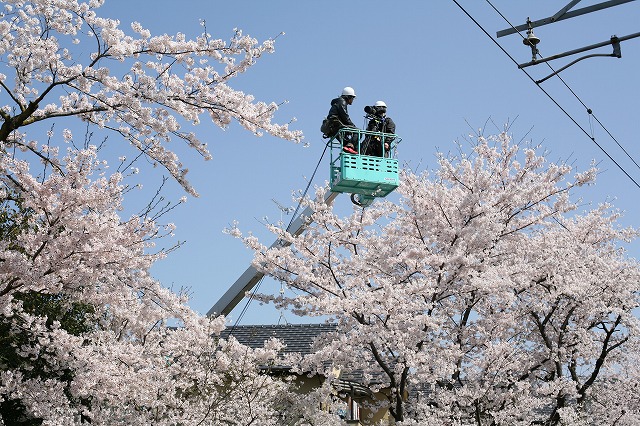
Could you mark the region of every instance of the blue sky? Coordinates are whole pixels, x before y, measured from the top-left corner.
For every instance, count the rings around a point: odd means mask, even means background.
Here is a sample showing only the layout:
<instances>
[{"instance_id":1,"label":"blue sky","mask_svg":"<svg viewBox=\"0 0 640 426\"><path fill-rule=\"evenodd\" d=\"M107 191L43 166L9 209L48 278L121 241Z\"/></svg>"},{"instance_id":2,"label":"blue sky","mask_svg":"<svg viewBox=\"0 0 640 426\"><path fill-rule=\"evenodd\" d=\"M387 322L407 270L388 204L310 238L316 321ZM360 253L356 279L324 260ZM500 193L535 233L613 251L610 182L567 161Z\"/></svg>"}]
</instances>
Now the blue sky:
<instances>
[{"instance_id":1,"label":"blue sky","mask_svg":"<svg viewBox=\"0 0 640 426\"><path fill-rule=\"evenodd\" d=\"M622 58L594 58L581 61L560 74L569 87L554 77L541 85L572 118L563 113L453 1L253 1L216 2L196 0L186 2L137 0L135 8L121 0L108 0L101 13L120 20L126 29L130 21L139 21L154 34L183 32L192 37L201 31L199 20L205 18L209 32L216 38L229 39L235 27L260 40L278 36L275 53L262 58L253 68L230 84L262 101L289 102L276 113L280 123L296 118L293 128L303 130L308 148L267 136L257 138L236 124L224 131L212 125L201 125L195 130L210 146L214 159L206 163L191 153L179 151L190 170L189 179L201 195L173 211L168 219L177 225L176 238L187 243L155 267L152 273L167 286L191 288L191 307L204 314L250 264L253 255L237 240L221 232L236 219L243 231L252 232L269 246L274 238L262 226L263 219L288 222L291 218L277 206L295 207L291 193L305 189L325 146L318 129L331 101L346 86L353 86L358 97L349 109L355 124L362 125L363 107L383 99L402 139L398 156L402 165L418 171L434 168L436 152L456 150L453 142L485 127L484 134L497 134L508 121L515 140L525 137L549 150L549 160L567 160L583 171L593 159L602 169L596 185L580 193L586 205L611 200L625 213L624 225L640 226L640 190L592 140L591 136L639 183L640 171L607 133L611 133L633 159L640 160L636 125L640 120L639 96L640 38L622 42ZM535 29L541 54L546 57L639 31L640 2L633 2ZM458 0L468 13L519 63L529 62L532 54L517 34L496 39L496 32L510 26L490 5L494 6L514 25L551 16L569 1L516 2L509 0ZM253 302L242 319L242 324L278 322L279 312ZM533 79L541 79L552 72L545 64L527 68ZM326 156L312 184L322 185L329 175ZM352 206L346 195L336 200L336 207L348 214ZM175 183L167 185L167 195L176 200L184 195ZM550 62L556 70L579 56ZM261 289L278 291L278 285L266 280ZM306 320L284 313L287 322L300 323ZM612 53L611 45L588 53ZM244 302L231 315L232 322L238 318ZM580 2L575 10L602 0ZM637 244L630 251L637 258ZM593 111L591 118L582 103Z\"/></svg>"}]
</instances>

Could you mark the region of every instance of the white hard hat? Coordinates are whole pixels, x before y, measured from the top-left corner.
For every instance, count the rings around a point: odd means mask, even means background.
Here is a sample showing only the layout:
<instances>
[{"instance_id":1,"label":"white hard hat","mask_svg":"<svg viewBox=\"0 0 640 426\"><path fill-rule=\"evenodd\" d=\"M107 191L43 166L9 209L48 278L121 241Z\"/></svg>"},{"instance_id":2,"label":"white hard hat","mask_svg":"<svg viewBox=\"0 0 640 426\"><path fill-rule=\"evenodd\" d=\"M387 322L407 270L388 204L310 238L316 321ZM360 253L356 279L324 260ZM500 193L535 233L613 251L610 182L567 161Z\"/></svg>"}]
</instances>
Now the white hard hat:
<instances>
[{"instance_id":1,"label":"white hard hat","mask_svg":"<svg viewBox=\"0 0 640 426\"><path fill-rule=\"evenodd\" d=\"M351 96L356 97L354 89L351 87L345 87L342 92L342 96Z\"/></svg>"},{"instance_id":2,"label":"white hard hat","mask_svg":"<svg viewBox=\"0 0 640 426\"><path fill-rule=\"evenodd\" d=\"M376 101L374 105L376 107L384 107L386 108L387 106L385 102L381 101Z\"/></svg>"}]
</instances>

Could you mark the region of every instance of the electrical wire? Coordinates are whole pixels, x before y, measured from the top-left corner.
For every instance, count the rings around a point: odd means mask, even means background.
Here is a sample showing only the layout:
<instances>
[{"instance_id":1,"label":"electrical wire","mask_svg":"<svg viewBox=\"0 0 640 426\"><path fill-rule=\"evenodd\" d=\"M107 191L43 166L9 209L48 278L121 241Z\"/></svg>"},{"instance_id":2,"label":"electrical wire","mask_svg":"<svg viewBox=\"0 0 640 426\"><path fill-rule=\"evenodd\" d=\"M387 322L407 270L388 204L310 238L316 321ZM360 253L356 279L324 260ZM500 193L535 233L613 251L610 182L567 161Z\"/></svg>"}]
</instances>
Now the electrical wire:
<instances>
[{"instance_id":1,"label":"electrical wire","mask_svg":"<svg viewBox=\"0 0 640 426\"><path fill-rule=\"evenodd\" d=\"M544 62L552 72L563 84L585 109L589 116L594 119L611 138L617 145L640 170L640 165L636 161L600 121L590 108L582 100L560 75L551 65L549 62ZM501 18L524 40L525 38L505 16L492 4L490 0L485 0ZM537 52L541 59L545 58L538 52ZM591 138L593 138L593 130L592 132ZM538 82L535 83L539 86Z\"/></svg>"},{"instance_id":2,"label":"electrical wire","mask_svg":"<svg viewBox=\"0 0 640 426\"><path fill-rule=\"evenodd\" d=\"M329 145L330 141L329 140L326 144L318 162L303 194L300 198L297 206L286 229L288 230L295 218L297 213L301 206L302 201L306 195L308 191L318 169Z\"/></svg>"},{"instance_id":3,"label":"electrical wire","mask_svg":"<svg viewBox=\"0 0 640 426\"><path fill-rule=\"evenodd\" d=\"M233 333L234 329L237 327L244 316L250 304L260 287L262 283L264 277L262 277L259 281L255 287L254 291L251 293L249 298L245 304L236 321L229 331L229 335L230 337Z\"/></svg>"},{"instance_id":4,"label":"electrical wire","mask_svg":"<svg viewBox=\"0 0 640 426\"><path fill-rule=\"evenodd\" d=\"M524 73L556 106L592 141L616 166L640 189L640 185L607 151L596 141L595 137L593 137L568 113L544 88L537 84L534 78L525 70L521 69ZM467 10L456 0L452 0L471 21L496 44L496 45L517 66L518 62L492 37L476 19L471 16Z\"/></svg>"},{"instance_id":5,"label":"electrical wire","mask_svg":"<svg viewBox=\"0 0 640 426\"><path fill-rule=\"evenodd\" d=\"M306 195L325 154L328 146L329 146L329 142L327 142L318 162L303 194L300 198L298 204L286 229L288 230L292 223L301 205L302 201ZM229 335L231 335L236 327L239 323L247 311L249 306L260 287L263 281L264 275L259 281L250 295L236 321L230 330Z\"/></svg>"}]
</instances>

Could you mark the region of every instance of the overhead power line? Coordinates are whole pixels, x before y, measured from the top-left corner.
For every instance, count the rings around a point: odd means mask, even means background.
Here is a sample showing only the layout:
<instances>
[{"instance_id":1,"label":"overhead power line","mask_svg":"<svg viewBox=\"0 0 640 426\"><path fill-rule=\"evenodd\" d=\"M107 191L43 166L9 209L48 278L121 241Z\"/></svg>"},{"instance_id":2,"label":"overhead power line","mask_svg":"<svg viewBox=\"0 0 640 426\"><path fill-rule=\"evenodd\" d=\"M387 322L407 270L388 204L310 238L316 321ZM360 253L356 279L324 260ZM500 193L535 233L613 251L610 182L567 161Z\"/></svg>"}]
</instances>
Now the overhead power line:
<instances>
[{"instance_id":1,"label":"overhead power line","mask_svg":"<svg viewBox=\"0 0 640 426\"><path fill-rule=\"evenodd\" d=\"M582 0L573 0L554 15L554 16L535 21L531 23L534 27L538 27L585 14L626 3L636 0L611 0L579 9L570 11L571 8ZM526 24L515 27L512 24L510 28L497 32L497 38L507 35L517 33L520 31L528 29Z\"/></svg>"},{"instance_id":2,"label":"overhead power line","mask_svg":"<svg viewBox=\"0 0 640 426\"><path fill-rule=\"evenodd\" d=\"M518 68L563 112L604 154L634 183L636 187L640 188L640 184L625 170L623 166L614 159L596 140L594 136L590 135L584 127L580 125L566 109L562 107L558 101L548 92L523 68ZM519 64L512 56L492 35L488 33L486 29L456 0L452 0L465 15L518 67ZM585 105L582 101L560 76L558 76L560 79L586 109L588 114L594 118L598 123L609 135L625 152L637 166L638 165L604 126L593 114L592 110ZM497 12L510 24L508 20L487 0L490 5ZM553 70L548 63L546 64Z\"/></svg>"},{"instance_id":3,"label":"overhead power line","mask_svg":"<svg viewBox=\"0 0 640 426\"><path fill-rule=\"evenodd\" d=\"M640 169L640 165L638 163L618 141L597 117L593 112L591 108L589 108L575 92L559 74L559 72L554 69L548 61L550 58L546 58L546 64L552 72L551 76L555 75L578 101L582 104L586 111L602 128L633 163ZM525 38L501 12L492 4L490 0L486 0L487 2L505 22L521 36L524 40ZM620 41L636 37L638 33L625 37L615 38ZM539 80L534 82L539 86L542 81ZM537 53L541 56L538 50L536 49ZM619 5L621 0L617 0ZM627 0L631 2L635 0ZM518 68L522 68L520 64ZM605 43L601 44L605 46Z\"/></svg>"}]
</instances>

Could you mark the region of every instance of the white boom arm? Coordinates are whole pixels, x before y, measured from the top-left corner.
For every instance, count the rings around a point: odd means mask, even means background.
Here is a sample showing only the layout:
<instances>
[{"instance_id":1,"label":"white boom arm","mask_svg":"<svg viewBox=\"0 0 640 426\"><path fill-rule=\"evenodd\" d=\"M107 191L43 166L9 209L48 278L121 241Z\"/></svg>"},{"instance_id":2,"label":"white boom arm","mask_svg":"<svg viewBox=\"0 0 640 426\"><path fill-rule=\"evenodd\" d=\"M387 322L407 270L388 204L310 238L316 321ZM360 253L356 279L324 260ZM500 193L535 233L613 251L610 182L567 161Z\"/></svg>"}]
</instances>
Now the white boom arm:
<instances>
[{"instance_id":1,"label":"white boom arm","mask_svg":"<svg viewBox=\"0 0 640 426\"><path fill-rule=\"evenodd\" d=\"M213 306L207 313L208 316L228 315L244 297L246 293L252 289L262 278L264 274L251 265L246 270L227 291ZM310 218L314 212L309 206L288 226L287 231L294 235L298 235L303 232L310 222ZM326 204L331 204L339 193L329 191L325 196L324 200ZM270 247L274 247L278 245L284 246L289 245L289 243L276 240Z\"/></svg>"}]
</instances>

